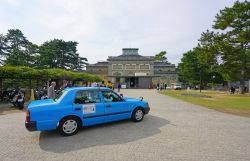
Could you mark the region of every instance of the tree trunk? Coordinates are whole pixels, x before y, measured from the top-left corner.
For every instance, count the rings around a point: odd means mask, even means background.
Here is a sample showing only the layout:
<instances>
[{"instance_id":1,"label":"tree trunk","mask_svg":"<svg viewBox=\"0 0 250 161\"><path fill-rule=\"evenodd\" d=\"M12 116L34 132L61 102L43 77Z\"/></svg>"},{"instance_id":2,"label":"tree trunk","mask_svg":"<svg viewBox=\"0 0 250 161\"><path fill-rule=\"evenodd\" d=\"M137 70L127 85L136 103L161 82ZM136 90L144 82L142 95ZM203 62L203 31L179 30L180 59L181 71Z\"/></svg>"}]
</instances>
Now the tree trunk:
<instances>
[{"instance_id":1,"label":"tree trunk","mask_svg":"<svg viewBox=\"0 0 250 161\"><path fill-rule=\"evenodd\" d=\"M245 82L246 78L247 64L247 57L246 48L243 43L242 45L241 43L241 48L243 49L244 59L242 61L241 73L240 86L239 90L240 94L244 94L245 92Z\"/></svg>"},{"instance_id":2,"label":"tree trunk","mask_svg":"<svg viewBox=\"0 0 250 161\"><path fill-rule=\"evenodd\" d=\"M239 90L240 94L244 94L245 92L245 81L243 80L240 81L240 86Z\"/></svg>"},{"instance_id":3,"label":"tree trunk","mask_svg":"<svg viewBox=\"0 0 250 161\"><path fill-rule=\"evenodd\" d=\"M244 94L245 90L244 91L245 87L245 68L243 67L241 71L241 76L240 83L239 92L240 94Z\"/></svg>"},{"instance_id":4,"label":"tree trunk","mask_svg":"<svg viewBox=\"0 0 250 161\"><path fill-rule=\"evenodd\" d=\"M0 96L3 92L3 83L1 82L3 82L1 77L0 79Z\"/></svg>"}]
</instances>

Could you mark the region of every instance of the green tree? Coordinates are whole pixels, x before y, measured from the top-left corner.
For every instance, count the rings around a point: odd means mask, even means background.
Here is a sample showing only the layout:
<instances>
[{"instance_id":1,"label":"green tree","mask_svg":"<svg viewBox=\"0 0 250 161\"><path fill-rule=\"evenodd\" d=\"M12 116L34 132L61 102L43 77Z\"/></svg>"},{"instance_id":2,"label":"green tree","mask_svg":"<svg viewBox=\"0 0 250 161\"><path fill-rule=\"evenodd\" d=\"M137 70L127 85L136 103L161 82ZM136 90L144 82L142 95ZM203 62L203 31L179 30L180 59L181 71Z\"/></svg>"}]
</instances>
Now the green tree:
<instances>
[{"instance_id":1,"label":"green tree","mask_svg":"<svg viewBox=\"0 0 250 161\"><path fill-rule=\"evenodd\" d=\"M197 54L192 50L193 51L189 51L183 54L183 56L181 60L181 63L178 64L178 71L179 79L181 82L185 82L191 84L191 85L195 84L199 84L200 76L199 77L200 69L198 62L199 62Z\"/></svg>"},{"instance_id":2,"label":"green tree","mask_svg":"<svg viewBox=\"0 0 250 161\"><path fill-rule=\"evenodd\" d=\"M32 60L30 59L33 54L34 53L29 52L29 47L31 43L30 43L19 29L10 29L7 34L6 37L6 52L5 56L6 56L5 64L8 65L12 65L14 66L23 65L29 66L34 63L30 61Z\"/></svg>"},{"instance_id":3,"label":"green tree","mask_svg":"<svg viewBox=\"0 0 250 161\"><path fill-rule=\"evenodd\" d=\"M77 52L77 42L60 40L58 39L53 39L55 40L48 41L42 44L39 49L40 56L39 59L39 64L41 67L52 68L60 68L74 70L81 70L85 67L87 59L79 56Z\"/></svg>"},{"instance_id":4,"label":"green tree","mask_svg":"<svg viewBox=\"0 0 250 161\"><path fill-rule=\"evenodd\" d=\"M165 51L161 51L161 52L155 55L154 58L155 61L167 62L167 57L166 56L167 52Z\"/></svg>"},{"instance_id":5,"label":"green tree","mask_svg":"<svg viewBox=\"0 0 250 161\"><path fill-rule=\"evenodd\" d=\"M217 84L224 83L224 80L221 74L217 64L216 57L209 52L212 52L208 50L204 47L199 44L198 47L194 48L193 50L189 51L186 53L184 53L180 64L179 62L178 68L179 80L183 82L185 82L191 85L195 85L199 84L202 86L208 86L209 83Z\"/></svg>"},{"instance_id":6,"label":"green tree","mask_svg":"<svg viewBox=\"0 0 250 161\"><path fill-rule=\"evenodd\" d=\"M25 61L26 66L34 67L38 66L39 54L39 46L30 42L28 42L26 46L26 51L25 49L24 55L26 56Z\"/></svg>"},{"instance_id":7,"label":"green tree","mask_svg":"<svg viewBox=\"0 0 250 161\"><path fill-rule=\"evenodd\" d=\"M202 64L202 65L204 69L207 73L207 83L213 83L220 84L225 83L225 81L226 75L224 78L223 75L225 75L221 69L220 62L220 57L218 57L218 44L216 39L217 35L216 33L208 31L201 33L201 39L200 37L198 47L195 48L195 50L198 54L199 63Z\"/></svg>"},{"instance_id":8,"label":"green tree","mask_svg":"<svg viewBox=\"0 0 250 161\"><path fill-rule=\"evenodd\" d=\"M46 42L39 47L39 46L28 41L21 31L17 29L12 29L7 32L6 39L3 35L1 38L1 59L2 64L16 66L20 65L33 67L50 68L60 68L74 70L81 70L85 67L87 59L79 56L77 52L77 42L60 40L56 39Z\"/></svg>"},{"instance_id":9,"label":"green tree","mask_svg":"<svg viewBox=\"0 0 250 161\"><path fill-rule=\"evenodd\" d=\"M58 45L57 40L52 40L54 41L48 41L42 44L39 48L39 55L40 53L39 57L38 61L39 61L38 63L39 67L46 68L56 68L57 66L57 54L58 56L60 52L59 49Z\"/></svg>"},{"instance_id":10,"label":"green tree","mask_svg":"<svg viewBox=\"0 0 250 161\"><path fill-rule=\"evenodd\" d=\"M236 1L231 8L226 7L225 9L221 10L219 14L216 15L216 19L213 28L221 32L217 36L216 44L217 50L218 48L217 56L221 58L222 62L221 66L225 73L226 71L231 81L240 81L240 93L244 93L245 81L247 79L250 77L250 49L249 45L250 39L250 2L246 1L242 2Z\"/></svg>"}]
</instances>

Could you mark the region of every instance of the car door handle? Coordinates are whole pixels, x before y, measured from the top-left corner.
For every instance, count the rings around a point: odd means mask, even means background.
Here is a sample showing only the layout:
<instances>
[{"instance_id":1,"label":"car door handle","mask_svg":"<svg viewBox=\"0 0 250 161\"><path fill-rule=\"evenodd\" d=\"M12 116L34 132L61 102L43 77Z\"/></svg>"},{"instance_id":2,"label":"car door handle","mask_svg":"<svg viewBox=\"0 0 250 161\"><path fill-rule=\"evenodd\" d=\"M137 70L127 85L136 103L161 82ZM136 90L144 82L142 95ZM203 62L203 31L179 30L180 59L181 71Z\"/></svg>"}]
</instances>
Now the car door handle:
<instances>
[{"instance_id":1,"label":"car door handle","mask_svg":"<svg viewBox=\"0 0 250 161\"><path fill-rule=\"evenodd\" d=\"M81 108L75 108L76 112L77 111L81 110Z\"/></svg>"},{"instance_id":2,"label":"car door handle","mask_svg":"<svg viewBox=\"0 0 250 161\"><path fill-rule=\"evenodd\" d=\"M112 106L110 105L106 105L107 108L110 108Z\"/></svg>"}]
</instances>

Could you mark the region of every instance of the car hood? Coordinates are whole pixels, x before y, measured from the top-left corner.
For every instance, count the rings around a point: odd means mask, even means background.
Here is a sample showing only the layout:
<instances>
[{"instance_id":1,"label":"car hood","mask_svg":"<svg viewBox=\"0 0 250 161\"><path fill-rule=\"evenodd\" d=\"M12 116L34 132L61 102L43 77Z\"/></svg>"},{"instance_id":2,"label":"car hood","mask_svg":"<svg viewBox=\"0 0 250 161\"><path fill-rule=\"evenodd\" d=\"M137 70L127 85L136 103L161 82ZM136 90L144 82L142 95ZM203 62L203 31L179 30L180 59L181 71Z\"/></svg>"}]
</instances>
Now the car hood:
<instances>
[{"instance_id":1,"label":"car hood","mask_svg":"<svg viewBox=\"0 0 250 161\"><path fill-rule=\"evenodd\" d=\"M34 108L35 107L46 106L56 104L56 102L52 99L46 99L44 100L37 100L33 101L28 105L28 109Z\"/></svg>"},{"instance_id":2,"label":"car hood","mask_svg":"<svg viewBox=\"0 0 250 161\"><path fill-rule=\"evenodd\" d=\"M123 98L125 101L140 101L140 99L130 98L127 97Z\"/></svg>"}]
</instances>

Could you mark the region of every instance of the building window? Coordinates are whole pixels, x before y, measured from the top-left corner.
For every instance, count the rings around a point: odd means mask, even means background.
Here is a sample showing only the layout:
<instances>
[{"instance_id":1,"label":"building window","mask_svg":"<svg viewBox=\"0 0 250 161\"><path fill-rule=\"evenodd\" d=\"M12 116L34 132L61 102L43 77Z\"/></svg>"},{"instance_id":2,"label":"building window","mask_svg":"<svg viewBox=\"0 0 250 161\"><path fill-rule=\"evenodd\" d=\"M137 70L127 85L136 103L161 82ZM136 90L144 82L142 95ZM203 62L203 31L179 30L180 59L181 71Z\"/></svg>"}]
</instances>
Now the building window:
<instances>
[{"instance_id":1,"label":"building window","mask_svg":"<svg viewBox=\"0 0 250 161\"><path fill-rule=\"evenodd\" d=\"M121 76L123 74L120 72L113 72L113 74L112 72L113 76Z\"/></svg>"},{"instance_id":2,"label":"building window","mask_svg":"<svg viewBox=\"0 0 250 161\"><path fill-rule=\"evenodd\" d=\"M135 74L136 73L130 72L128 72L128 76L134 76Z\"/></svg>"},{"instance_id":3,"label":"building window","mask_svg":"<svg viewBox=\"0 0 250 161\"><path fill-rule=\"evenodd\" d=\"M126 70L135 70L136 68L136 64L126 64L125 68L126 66Z\"/></svg>"},{"instance_id":4,"label":"building window","mask_svg":"<svg viewBox=\"0 0 250 161\"><path fill-rule=\"evenodd\" d=\"M112 69L115 70L122 70L123 69L123 65L121 64L112 64Z\"/></svg>"},{"instance_id":5,"label":"building window","mask_svg":"<svg viewBox=\"0 0 250 161\"><path fill-rule=\"evenodd\" d=\"M150 69L150 65L148 64L140 64L140 69L143 70L149 70Z\"/></svg>"}]
</instances>

